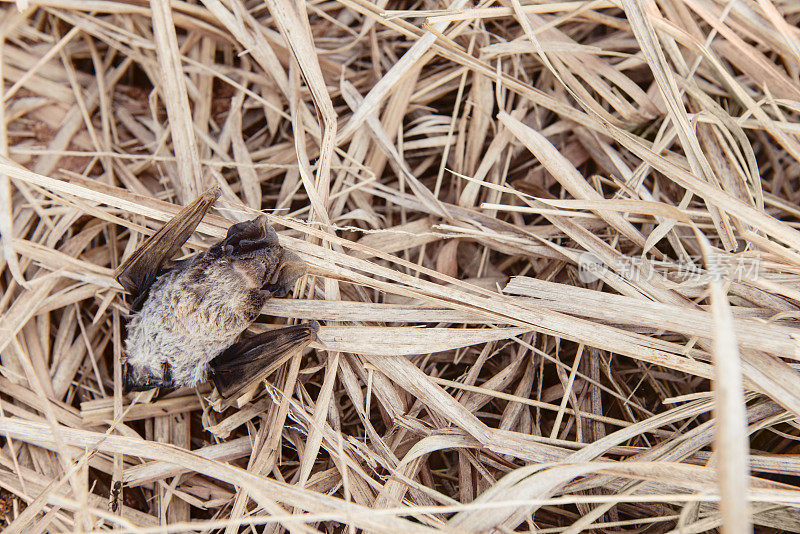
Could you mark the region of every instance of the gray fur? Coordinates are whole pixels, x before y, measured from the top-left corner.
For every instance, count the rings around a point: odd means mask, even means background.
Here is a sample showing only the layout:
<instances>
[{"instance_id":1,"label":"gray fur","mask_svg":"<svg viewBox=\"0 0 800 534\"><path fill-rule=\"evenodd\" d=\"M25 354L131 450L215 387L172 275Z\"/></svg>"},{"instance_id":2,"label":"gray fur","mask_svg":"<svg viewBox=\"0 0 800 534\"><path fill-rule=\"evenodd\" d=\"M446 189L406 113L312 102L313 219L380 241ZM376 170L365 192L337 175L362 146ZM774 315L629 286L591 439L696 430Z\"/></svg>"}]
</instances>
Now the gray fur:
<instances>
[{"instance_id":1,"label":"gray fur","mask_svg":"<svg viewBox=\"0 0 800 534\"><path fill-rule=\"evenodd\" d=\"M139 311L132 316L128 324L128 336L125 343L129 377L134 384L149 380L177 386L195 386L207 380L209 362L233 344L258 316L262 307L271 294L266 288L277 278L284 284L272 290L288 290L301 272L293 272L290 277L283 273L283 248L278 245L276 236L262 216L253 221L234 226L224 241L159 276L150 288L149 296ZM263 233L254 240L238 242L246 232L252 232L255 227Z\"/></svg>"}]
</instances>

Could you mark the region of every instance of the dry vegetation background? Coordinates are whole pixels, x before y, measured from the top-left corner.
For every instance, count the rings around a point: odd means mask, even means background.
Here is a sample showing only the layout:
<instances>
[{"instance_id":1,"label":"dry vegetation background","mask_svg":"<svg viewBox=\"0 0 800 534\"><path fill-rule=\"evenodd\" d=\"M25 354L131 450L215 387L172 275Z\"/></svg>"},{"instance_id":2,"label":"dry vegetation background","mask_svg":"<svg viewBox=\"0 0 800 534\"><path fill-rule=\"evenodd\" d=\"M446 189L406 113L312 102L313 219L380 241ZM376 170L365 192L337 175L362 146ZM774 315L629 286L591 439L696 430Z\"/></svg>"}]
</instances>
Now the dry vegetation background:
<instances>
[{"instance_id":1,"label":"dry vegetation background","mask_svg":"<svg viewBox=\"0 0 800 534\"><path fill-rule=\"evenodd\" d=\"M800 3L790 0L701 0L453 1L129 0L0 0L0 358L0 530L30 533L119 529L128 532L509 532L574 533L587 530L702 533L726 525L729 532L799 530L800 275ZM320 342L282 367L260 388L220 414L209 405L210 388L121 397L119 367L126 309L112 270L150 234L205 188L216 184L225 192L185 250L201 250L235 222L265 209L283 240L311 266L292 298L268 303L261 323L320 319ZM578 267L588 253L596 269L592 278Z\"/></svg>"}]
</instances>

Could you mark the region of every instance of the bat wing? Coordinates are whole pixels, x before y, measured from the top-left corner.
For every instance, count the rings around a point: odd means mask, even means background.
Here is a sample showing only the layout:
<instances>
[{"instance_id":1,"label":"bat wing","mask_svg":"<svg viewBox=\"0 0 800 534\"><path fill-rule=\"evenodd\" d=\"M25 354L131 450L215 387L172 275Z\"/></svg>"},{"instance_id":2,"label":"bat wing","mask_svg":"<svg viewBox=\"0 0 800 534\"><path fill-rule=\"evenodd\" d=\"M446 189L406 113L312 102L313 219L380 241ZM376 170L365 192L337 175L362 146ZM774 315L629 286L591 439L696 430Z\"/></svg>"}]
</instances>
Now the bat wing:
<instances>
[{"instance_id":1,"label":"bat wing","mask_svg":"<svg viewBox=\"0 0 800 534\"><path fill-rule=\"evenodd\" d=\"M236 398L256 382L264 379L292 356L304 348L315 339L319 326L315 320L309 323L271 330L239 341L215 358L210 363L212 377L219 395L224 399Z\"/></svg>"},{"instance_id":2,"label":"bat wing","mask_svg":"<svg viewBox=\"0 0 800 534\"><path fill-rule=\"evenodd\" d=\"M158 231L145 241L116 271L115 278L131 296L133 310L139 309L146 298L150 287L165 266L186 242L195 230L209 208L220 195L221 191L217 186L208 190L184 208Z\"/></svg>"}]
</instances>

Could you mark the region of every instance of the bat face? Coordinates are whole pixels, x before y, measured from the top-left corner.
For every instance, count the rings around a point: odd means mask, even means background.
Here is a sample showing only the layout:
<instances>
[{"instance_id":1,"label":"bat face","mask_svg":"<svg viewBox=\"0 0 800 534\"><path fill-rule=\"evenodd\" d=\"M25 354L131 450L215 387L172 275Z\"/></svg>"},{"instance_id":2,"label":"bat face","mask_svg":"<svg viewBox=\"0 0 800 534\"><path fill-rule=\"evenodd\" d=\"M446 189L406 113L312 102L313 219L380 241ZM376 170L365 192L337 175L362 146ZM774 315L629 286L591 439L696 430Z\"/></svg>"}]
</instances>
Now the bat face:
<instances>
[{"instance_id":1,"label":"bat face","mask_svg":"<svg viewBox=\"0 0 800 534\"><path fill-rule=\"evenodd\" d=\"M226 239L212 246L205 254L206 268L211 278L219 278L229 285L244 285L252 289L257 288L268 293L272 297L283 297L290 291L295 282L305 271L305 266L299 258L279 245L277 234L268 225L263 215L253 220L236 224L229 229Z\"/></svg>"},{"instance_id":2,"label":"bat face","mask_svg":"<svg viewBox=\"0 0 800 534\"><path fill-rule=\"evenodd\" d=\"M279 244L277 235L263 216L231 226L225 238L206 251L170 266L171 258L188 238L218 195L213 189L188 206L148 240L118 270L117 279L133 295L132 315L127 326L124 373L126 390L143 390L159 387L195 386L212 376L220 396L227 397L244 390L247 386L264 377L265 373L309 343L314 338L317 328L316 323L282 328L251 337L242 335L258 316L267 298L285 296L305 270L305 264Z\"/></svg>"}]
</instances>

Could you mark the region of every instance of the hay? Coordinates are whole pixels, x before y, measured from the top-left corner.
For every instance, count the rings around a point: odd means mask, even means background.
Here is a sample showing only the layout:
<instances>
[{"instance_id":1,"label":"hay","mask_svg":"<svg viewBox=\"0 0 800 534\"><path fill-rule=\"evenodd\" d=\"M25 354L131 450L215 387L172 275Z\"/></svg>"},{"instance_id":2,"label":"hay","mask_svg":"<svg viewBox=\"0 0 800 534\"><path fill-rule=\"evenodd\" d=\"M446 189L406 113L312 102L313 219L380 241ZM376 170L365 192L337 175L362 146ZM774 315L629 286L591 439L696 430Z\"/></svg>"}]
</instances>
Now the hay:
<instances>
[{"instance_id":1,"label":"hay","mask_svg":"<svg viewBox=\"0 0 800 534\"><path fill-rule=\"evenodd\" d=\"M797 484L800 401L800 207L800 13L795 2L704 0L442 3L244 1L6 0L0 3L0 358L0 528L9 533L115 530L127 532L508 532L573 533L588 529L668 531L800 531ZM184 251L197 251L223 235L229 225L265 209L284 242L310 264L292 299L268 302L260 322L322 321L318 344L284 365L264 385L222 413L211 409L211 388L122 397L120 363L126 310L112 270L145 238L207 186L220 185L224 194Z\"/></svg>"}]
</instances>

